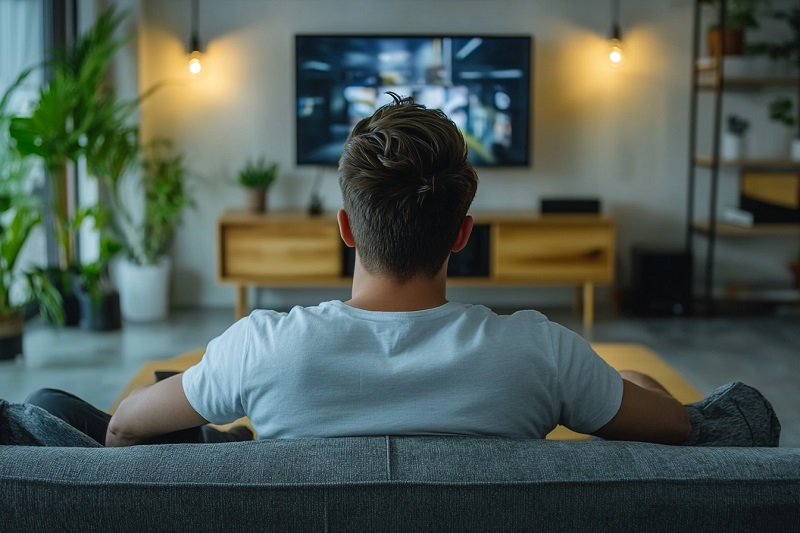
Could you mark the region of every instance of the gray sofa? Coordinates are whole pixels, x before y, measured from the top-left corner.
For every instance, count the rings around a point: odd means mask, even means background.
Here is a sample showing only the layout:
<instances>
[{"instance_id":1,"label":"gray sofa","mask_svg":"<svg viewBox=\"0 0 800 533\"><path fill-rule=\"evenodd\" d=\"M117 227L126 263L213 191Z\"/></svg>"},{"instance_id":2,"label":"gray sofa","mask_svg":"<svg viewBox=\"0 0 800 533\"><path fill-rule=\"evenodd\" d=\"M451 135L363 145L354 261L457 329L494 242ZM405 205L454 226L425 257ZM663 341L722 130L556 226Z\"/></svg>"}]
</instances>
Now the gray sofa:
<instances>
[{"instance_id":1,"label":"gray sofa","mask_svg":"<svg viewBox=\"0 0 800 533\"><path fill-rule=\"evenodd\" d=\"M400 531L800 531L800 449L683 447L600 441L580 443L469 437L368 437L308 440L271 440L226 444L152 445L118 449L0 446L0 532L110 531Z\"/></svg>"},{"instance_id":2,"label":"gray sofa","mask_svg":"<svg viewBox=\"0 0 800 533\"><path fill-rule=\"evenodd\" d=\"M626 442L563 442L472 437L364 437L298 440L269 440L223 444L174 444L105 449L78 431L37 407L0 401L0 532L226 531L617 531L800 531L800 449L767 447L777 445L779 423L769 417L739 417L748 447L669 446ZM699 408L691 408L695 439L719 438L712 431L721 419L729 429L734 426L713 396ZM727 412L747 412L740 398L754 391L739 387L743 393ZM756 411L772 408L755 396ZM766 421L757 429L754 420Z\"/></svg>"}]
</instances>

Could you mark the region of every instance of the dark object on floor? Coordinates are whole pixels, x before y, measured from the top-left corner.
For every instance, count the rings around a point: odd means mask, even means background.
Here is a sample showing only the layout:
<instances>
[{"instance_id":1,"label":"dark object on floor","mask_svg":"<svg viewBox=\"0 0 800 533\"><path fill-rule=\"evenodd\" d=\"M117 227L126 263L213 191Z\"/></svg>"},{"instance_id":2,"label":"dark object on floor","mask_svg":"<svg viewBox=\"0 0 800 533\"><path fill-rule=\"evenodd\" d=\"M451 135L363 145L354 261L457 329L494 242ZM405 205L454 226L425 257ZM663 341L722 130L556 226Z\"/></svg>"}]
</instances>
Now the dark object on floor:
<instances>
[{"instance_id":1,"label":"dark object on floor","mask_svg":"<svg viewBox=\"0 0 800 533\"><path fill-rule=\"evenodd\" d=\"M638 246L633 246L631 266L632 274L632 310L634 314L642 316L687 315L692 314L692 259L689 254L681 250L658 249Z\"/></svg>"}]
</instances>

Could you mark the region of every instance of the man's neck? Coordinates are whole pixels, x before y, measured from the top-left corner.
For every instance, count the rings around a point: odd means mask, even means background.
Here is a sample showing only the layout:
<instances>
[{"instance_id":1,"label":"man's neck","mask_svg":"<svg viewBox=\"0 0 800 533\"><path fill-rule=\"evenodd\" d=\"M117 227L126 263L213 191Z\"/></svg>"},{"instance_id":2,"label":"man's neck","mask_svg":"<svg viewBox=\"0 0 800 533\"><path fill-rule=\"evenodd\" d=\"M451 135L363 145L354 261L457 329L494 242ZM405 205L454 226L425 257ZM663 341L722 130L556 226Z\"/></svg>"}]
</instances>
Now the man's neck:
<instances>
[{"instance_id":1,"label":"man's neck","mask_svg":"<svg viewBox=\"0 0 800 533\"><path fill-rule=\"evenodd\" d=\"M364 270L357 261L353 279L352 296L350 300L344 303L350 306L370 311L401 312L418 311L437 307L446 303L446 267L434 278L418 276L406 282L400 283L383 276L371 274Z\"/></svg>"}]
</instances>

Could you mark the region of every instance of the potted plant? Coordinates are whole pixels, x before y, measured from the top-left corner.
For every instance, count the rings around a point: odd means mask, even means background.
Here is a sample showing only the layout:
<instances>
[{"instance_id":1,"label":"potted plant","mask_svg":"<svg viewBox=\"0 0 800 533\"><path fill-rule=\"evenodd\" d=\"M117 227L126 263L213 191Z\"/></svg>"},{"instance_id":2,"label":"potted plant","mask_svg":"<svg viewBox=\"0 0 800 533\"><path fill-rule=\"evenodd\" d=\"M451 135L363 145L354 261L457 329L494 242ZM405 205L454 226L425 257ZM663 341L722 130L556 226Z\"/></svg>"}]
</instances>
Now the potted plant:
<instances>
[{"instance_id":1,"label":"potted plant","mask_svg":"<svg viewBox=\"0 0 800 533\"><path fill-rule=\"evenodd\" d=\"M18 259L32 231L42 221L41 213L33 198L22 191L22 184L28 170L27 166L8 149L5 143L0 148L0 359L12 359L23 352L24 311L29 304L37 304L46 324L62 324L63 320L60 296L43 271L37 268L21 269L18 264Z\"/></svg>"},{"instance_id":2,"label":"potted plant","mask_svg":"<svg viewBox=\"0 0 800 533\"><path fill-rule=\"evenodd\" d=\"M723 135L721 149L721 158L731 160L741 159L743 151L743 137L749 127L749 121L735 114L730 114L726 120L726 130Z\"/></svg>"},{"instance_id":3,"label":"potted plant","mask_svg":"<svg viewBox=\"0 0 800 533\"><path fill-rule=\"evenodd\" d=\"M41 222L41 215L37 208L22 205L13 207L8 197L0 197L0 359L14 358L23 352L22 340L24 325L24 310L29 303L36 303L47 324L63 324L63 315L61 307L61 298L58 292L41 269L20 270L16 267L19 255L33 229Z\"/></svg>"},{"instance_id":4,"label":"potted plant","mask_svg":"<svg viewBox=\"0 0 800 533\"><path fill-rule=\"evenodd\" d=\"M111 203L114 214L113 223L116 235L122 245L124 253L117 266L117 282L120 292L122 315L125 320L144 322L166 319L169 309L169 286L171 263L168 253L184 209L192 205L191 195L186 187L186 172L182 155L174 153L170 142L159 138L145 147L140 172L113 172L107 181L111 189Z\"/></svg>"},{"instance_id":5,"label":"potted plant","mask_svg":"<svg viewBox=\"0 0 800 533\"><path fill-rule=\"evenodd\" d=\"M256 213L265 212L267 203L266 198L268 189L277 177L278 171L278 167L277 163L267 164L263 156L255 162L248 160L238 176L239 184L246 188L246 205L247 211Z\"/></svg>"},{"instance_id":6,"label":"potted plant","mask_svg":"<svg viewBox=\"0 0 800 533\"><path fill-rule=\"evenodd\" d=\"M81 224L76 222L74 209L68 200L69 171L84 156L91 174L106 165L102 159L108 155L108 143L127 130L126 122L132 115L141 100L154 91L155 87L140 97L130 101L120 100L106 81L112 58L126 40L113 38L124 16L111 7L100 15L96 23L65 50L57 51L46 64L52 71L52 78L42 89L30 115L14 117L10 120L9 132L16 149L21 155L40 157L49 173L50 206L52 230L58 246L58 262L48 272L63 297L67 325L76 325L80 320L78 298L72 291L75 285L74 275L80 270L75 252L76 233ZM19 78L24 79L33 69L29 69Z\"/></svg>"},{"instance_id":7,"label":"potted plant","mask_svg":"<svg viewBox=\"0 0 800 533\"><path fill-rule=\"evenodd\" d=\"M773 120L778 122L792 129L798 122L793 113L793 104L790 98L786 97L780 97L769 103L769 117ZM797 161L800 160L800 132L795 132L796 136L791 139L790 150L790 158Z\"/></svg>"},{"instance_id":8,"label":"potted plant","mask_svg":"<svg viewBox=\"0 0 800 533\"><path fill-rule=\"evenodd\" d=\"M758 8L769 4L769 0L729 0L726 5L726 13L723 33L718 23L711 24L707 31L707 43L709 55L718 59L725 55L743 55L745 50L745 30L759 28L757 13ZM702 4L709 5L718 11L721 7L720 0L701 0ZM720 18L718 14L715 20L719 21Z\"/></svg>"},{"instance_id":9,"label":"potted plant","mask_svg":"<svg viewBox=\"0 0 800 533\"><path fill-rule=\"evenodd\" d=\"M800 7L796 7L786 10L773 10L769 14L772 18L786 23L791 31L791 35L788 39L781 41L763 42L755 43L748 48L752 53L765 54L774 60L785 62L788 65L794 65L797 69L797 73L800 77ZM792 160L800 160L800 122L794 112L792 100L788 97L784 96L769 102L769 117L790 128L799 126L791 142L790 152ZM797 98L800 103L800 82L797 86Z\"/></svg>"},{"instance_id":10,"label":"potted plant","mask_svg":"<svg viewBox=\"0 0 800 533\"><path fill-rule=\"evenodd\" d=\"M30 304L37 305L45 323L49 325L60 325L64 321L61 297L40 268L21 268L18 261L31 233L41 223L42 214L36 197L29 192L30 181L28 180L30 165L11 149L8 136L8 128L11 117L6 111L13 91L29 75L27 70L7 90L0 99L0 359L11 359L23 353L23 337L25 312Z\"/></svg>"}]
</instances>

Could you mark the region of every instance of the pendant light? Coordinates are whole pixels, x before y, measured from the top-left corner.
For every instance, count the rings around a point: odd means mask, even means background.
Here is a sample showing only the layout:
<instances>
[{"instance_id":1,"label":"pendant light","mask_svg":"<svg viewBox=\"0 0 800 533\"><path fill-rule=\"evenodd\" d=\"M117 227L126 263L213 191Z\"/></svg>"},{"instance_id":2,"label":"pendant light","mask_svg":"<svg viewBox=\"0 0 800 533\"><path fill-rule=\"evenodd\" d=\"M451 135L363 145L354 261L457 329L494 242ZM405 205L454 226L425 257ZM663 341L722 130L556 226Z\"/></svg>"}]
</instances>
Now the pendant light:
<instances>
[{"instance_id":1,"label":"pendant light","mask_svg":"<svg viewBox=\"0 0 800 533\"><path fill-rule=\"evenodd\" d=\"M612 27L610 37L610 45L609 60L615 65L619 64L622 60L621 33L619 18L619 0L612 0Z\"/></svg>"},{"instance_id":2,"label":"pendant light","mask_svg":"<svg viewBox=\"0 0 800 533\"><path fill-rule=\"evenodd\" d=\"M195 75L200 73L202 69L201 59L202 55L201 45L198 33L199 17L199 13L198 0L191 0L191 33L188 47L190 52L188 68L191 74Z\"/></svg>"}]
</instances>

